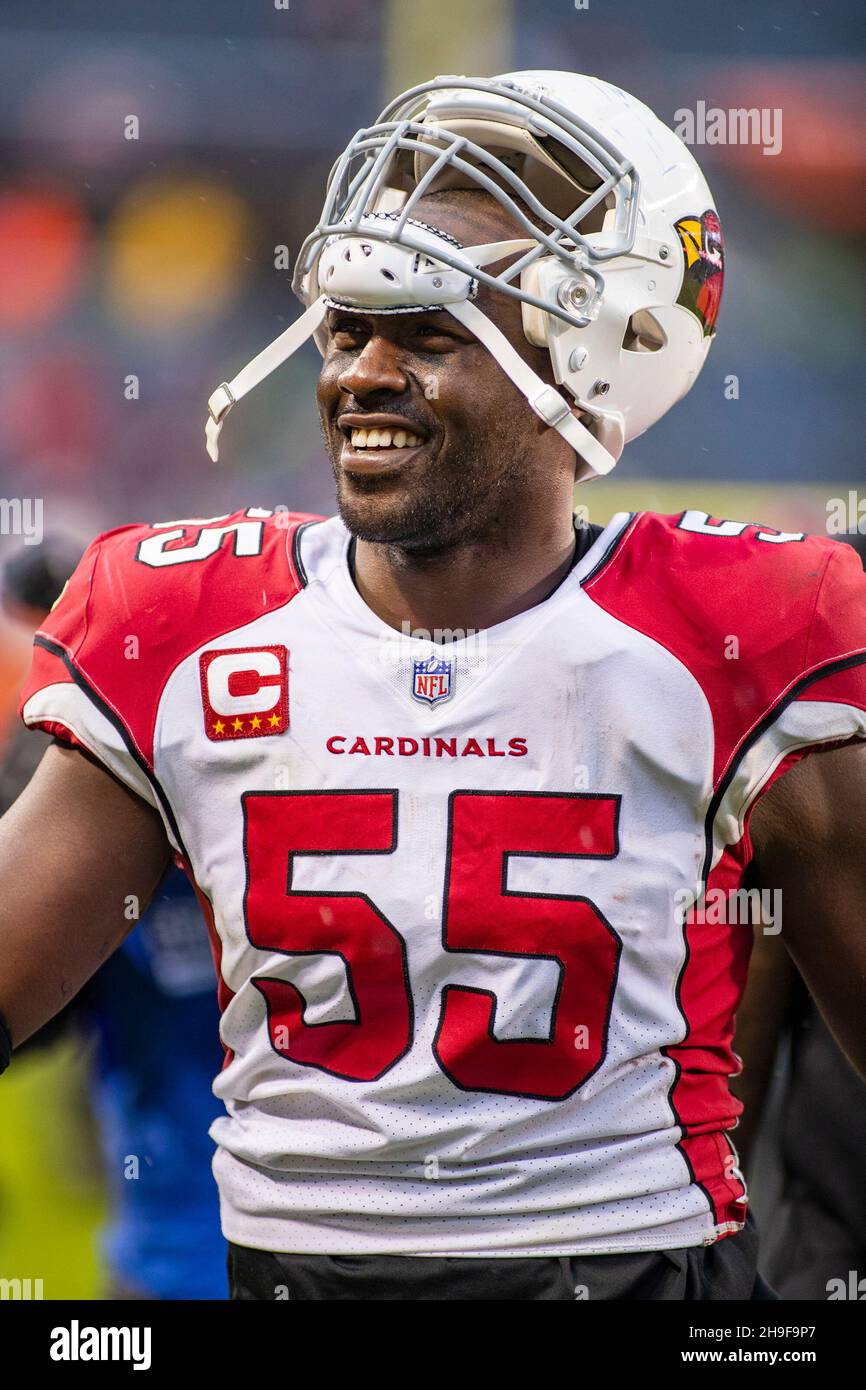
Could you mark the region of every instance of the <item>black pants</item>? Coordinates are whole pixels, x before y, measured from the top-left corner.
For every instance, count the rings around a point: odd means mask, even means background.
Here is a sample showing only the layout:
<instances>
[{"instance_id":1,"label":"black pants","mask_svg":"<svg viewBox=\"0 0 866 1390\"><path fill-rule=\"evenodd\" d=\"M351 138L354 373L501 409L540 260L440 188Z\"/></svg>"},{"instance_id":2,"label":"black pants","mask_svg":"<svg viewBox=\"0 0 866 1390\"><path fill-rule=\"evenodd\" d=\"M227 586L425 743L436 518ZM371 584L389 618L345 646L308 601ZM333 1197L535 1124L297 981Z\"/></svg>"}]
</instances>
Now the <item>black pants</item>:
<instances>
[{"instance_id":1,"label":"black pants","mask_svg":"<svg viewBox=\"0 0 866 1390\"><path fill-rule=\"evenodd\" d=\"M228 1256L230 1295L233 1300L384 1300L471 1301L675 1300L680 1301L774 1299L778 1297L757 1273L757 1228L749 1215L744 1231L707 1247L618 1255L506 1258L413 1257L381 1255L316 1255L267 1252L230 1244Z\"/></svg>"}]
</instances>

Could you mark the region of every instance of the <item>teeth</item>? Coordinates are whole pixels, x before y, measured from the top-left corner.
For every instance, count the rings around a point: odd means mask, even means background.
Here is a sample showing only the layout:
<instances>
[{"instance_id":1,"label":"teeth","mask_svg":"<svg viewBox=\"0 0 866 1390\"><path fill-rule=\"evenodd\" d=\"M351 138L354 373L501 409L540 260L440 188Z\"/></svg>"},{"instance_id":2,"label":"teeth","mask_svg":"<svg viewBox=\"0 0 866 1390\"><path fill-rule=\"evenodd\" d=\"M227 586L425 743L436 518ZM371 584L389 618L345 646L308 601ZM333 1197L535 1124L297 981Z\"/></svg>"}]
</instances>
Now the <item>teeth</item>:
<instances>
[{"instance_id":1,"label":"teeth","mask_svg":"<svg viewBox=\"0 0 866 1390\"><path fill-rule=\"evenodd\" d=\"M354 448L379 448L415 446L420 443L419 437L414 433L400 429L395 430L387 429L372 429L352 428L351 433L351 443Z\"/></svg>"}]
</instances>

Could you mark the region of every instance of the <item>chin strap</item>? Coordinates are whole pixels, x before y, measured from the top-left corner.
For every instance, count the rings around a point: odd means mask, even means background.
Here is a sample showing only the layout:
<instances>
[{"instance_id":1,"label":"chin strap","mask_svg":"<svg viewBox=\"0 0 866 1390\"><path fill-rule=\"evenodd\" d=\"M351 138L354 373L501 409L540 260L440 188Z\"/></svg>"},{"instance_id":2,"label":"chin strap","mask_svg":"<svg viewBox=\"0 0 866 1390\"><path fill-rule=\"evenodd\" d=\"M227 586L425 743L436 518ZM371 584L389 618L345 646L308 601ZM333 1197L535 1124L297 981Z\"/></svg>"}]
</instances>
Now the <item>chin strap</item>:
<instances>
[{"instance_id":1,"label":"chin strap","mask_svg":"<svg viewBox=\"0 0 866 1390\"><path fill-rule=\"evenodd\" d=\"M445 302L438 306L449 311L484 345L541 420L561 434L581 461L576 476L578 482L605 475L614 467L616 460L574 414L562 394L542 380L524 360L494 323L467 298L454 302ZM327 310L328 298L321 294L294 323L240 371L231 381L218 386L209 398L206 431L207 452L215 462L218 457L218 438L225 418L232 406L287 360L319 327ZM485 264L532 243L515 241L488 244L467 249L476 265ZM389 310L380 308L372 311L381 313Z\"/></svg>"},{"instance_id":2,"label":"chin strap","mask_svg":"<svg viewBox=\"0 0 866 1390\"><path fill-rule=\"evenodd\" d=\"M553 387L545 383L524 360L496 325L472 303L465 301L443 306L481 341L509 378L525 397L534 412L548 426L558 431L577 454L582 463L576 474L576 482L586 481L593 477L606 475L614 467L616 460L584 425L574 415L564 397Z\"/></svg>"},{"instance_id":3,"label":"chin strap","mask_svg":"<svg viewBox=\"0 0 866 1390\"><path fill-rule=\"evenodd\" d=\"M325 296L322 295L283 333L253 359L229 383L223 382L214 390L208 401L208 419L206 425L206 441L207 451L213 461L218 460L218 438L225 418L232 406L287 360L318 328L326 312Z\"/></svg>"}]
</instances>

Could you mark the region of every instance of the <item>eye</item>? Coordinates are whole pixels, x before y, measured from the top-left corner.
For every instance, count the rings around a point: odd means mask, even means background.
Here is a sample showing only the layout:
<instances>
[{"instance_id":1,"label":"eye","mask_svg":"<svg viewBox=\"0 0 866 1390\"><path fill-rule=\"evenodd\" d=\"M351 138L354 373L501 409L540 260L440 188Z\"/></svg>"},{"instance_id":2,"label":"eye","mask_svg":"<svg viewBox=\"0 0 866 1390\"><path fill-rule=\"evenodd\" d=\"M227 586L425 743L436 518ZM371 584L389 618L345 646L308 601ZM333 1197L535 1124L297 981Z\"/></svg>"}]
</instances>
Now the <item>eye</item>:
<instances>
[{"instance_id":1,"label":"eye","mask_svg":"<svg viewBox=\"0 0 866 1390\"><path fill-rule=\"evenodd\" d=\"M344 317L337 320L331 325L330 332L336 346L347 346L346 339L355 340L363 336L367 331L366 326L362 320Z\"/></svg>"},{"instance_id":2,"label":"eye","mask_svg":"<svg viewBox=\"0 0 866 1390\"><path fill-rule=\"evenodd\" d=\"M429 343L440 341L444 345L453 345L457 340L456 335L451 333L448 329L441 325L431 324L418 324L411 331L411 337Z\"/></svg>"}]
</instances>

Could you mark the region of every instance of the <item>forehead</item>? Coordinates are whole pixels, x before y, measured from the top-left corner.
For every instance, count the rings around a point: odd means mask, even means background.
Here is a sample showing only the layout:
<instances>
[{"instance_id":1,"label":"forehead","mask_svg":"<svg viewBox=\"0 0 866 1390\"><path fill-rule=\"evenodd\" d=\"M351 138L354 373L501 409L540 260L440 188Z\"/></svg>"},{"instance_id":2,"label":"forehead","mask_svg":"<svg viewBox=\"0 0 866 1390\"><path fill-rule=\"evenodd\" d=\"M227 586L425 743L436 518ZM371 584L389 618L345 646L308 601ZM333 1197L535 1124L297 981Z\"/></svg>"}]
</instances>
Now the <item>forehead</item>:
<instances>
[{"instance_id":1,"label":"forehead","mask_svg":"<svg viewBox=\"0 0 866 1390\"><path fill-rule=\"evenodd\" d=\"M448 233L465 246L512 238L527 234L513 216L492 196L482 191L450 190L421 198L413 209L412 216Z\"/></svg>"}]
</instances>

